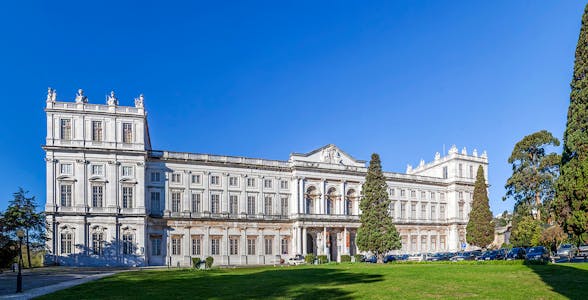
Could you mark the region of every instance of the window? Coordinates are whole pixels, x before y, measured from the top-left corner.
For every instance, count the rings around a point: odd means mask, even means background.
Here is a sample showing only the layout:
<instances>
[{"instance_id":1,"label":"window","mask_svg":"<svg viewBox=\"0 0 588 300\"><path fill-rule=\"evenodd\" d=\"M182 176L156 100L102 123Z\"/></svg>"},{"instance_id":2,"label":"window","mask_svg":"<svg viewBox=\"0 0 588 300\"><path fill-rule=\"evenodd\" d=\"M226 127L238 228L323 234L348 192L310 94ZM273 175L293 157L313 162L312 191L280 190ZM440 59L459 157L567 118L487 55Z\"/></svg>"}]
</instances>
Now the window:
<instances>
[{"instance_id":1,"label":"window","mask_svg":"<svg viewBox=\"0 0 588 300\"><path fill-rule=\"evenodd\" d=\"M238 212L238 196L236 195L230 195L229 200L229 213L232 214L237 214Z\"/></svg>"},{"instance_id":2,"label":"window","mask_svg":"<svg viewBox=\"0 0 588 300\"><path fill-rule=\"evenodd\" d=\"M181 174L179 173L172 173L172 180L170 180L174 183L181 183Z\"/></svg>"},{"instance_id":3,"label":"window","mask_svg":"<svg viewBox=\"0 0 588 300\"><path fill-rule=\"evenodd\" d=\"M281 241L281 254L283 255L287 255L289 252L289 240L287 238L283 238Z\"/></svg>"},{"instance_id":4,"label":"window","mask_svg":"<svg viewBox=\"0 0 588 300\"><path fill-rule=\"evenodd\" d=\"M422 203L421 206L421 219L426 219L427 211L427 205L426 203Z\"/></svg>"},{"instance_id":5,"label":"window","mask_svg":"<svg viewBox=\"0 0 588 300\"><path fill-rule=\"evenodd\" d=\"M264 200L264 214L267 215L272 215L272 197L270 196L266 196Z\"/></svg>"},{"instance_id":6,"label":"window","mask_svg":"<svg viewBox=\"0 0 588 300\"><path fill-rule=\"evenodd\" d=\"M431 236L430 239L430 248L432 251L436 251L436 238L435 236Z\"/></svg>"},{"instance_id":7,"label":"window","mask_svg":"<svg viewBox=\"0 0 588 300\"><path fill-rule=\"evenodd\" d=\"M132 123L123 123L123 143L131 143L132 141Z\"/></svg>"},{"instance_id":8,"label":"window","mask_svg":"<svg viewBox=\"0 0 588 300\"><path fill-rule=\"evenodd\" d=\"M254 213L255 215L255 204L256 200L254 195L253 197L252 195L247 197L247 214L253 215Z\"/></svg>"},{"instance_id":9,"label":"window","mask_svg":"<svg viewBox=\"0 0 588 300\"><path fill-rule=\"evenodd\" d=\"M347 215L352 215L353 211L353 203L349 197L346 201L347 211L346 210Z\"/></svg>"},{"instance_id":10,"label":"window","mask_svg":"<svg viewBox=\"0 0 588 300\"><path fill-rule=\"evenodd\" d=\"M247 241L247 254L250 255L255 255L256 253L256 249L255 238L248 238Z\"/></svg>"},{"instance_id":11,"label":"window","mask_svg":"<svg viewBox=\"0 0 588 300\"><path fill-rule=\"evenodd\" d=\"M220 255L220 239L215 237L213 238L211 238L211 255Z\"/></svg>"},{"instance_id":12,"label":"window","mask_svg":"<svg viewBox=\"0 0 588 300\"><path fill-rule=\"evenodd\" d=\"M404 198L406 197L406 190L402 189L401 191L400 189L400 196Z\"/></svg>"},{"instance_id":13,"label":"window","mask_svg":"<svg viewBox=\"0 0 588 300\"><path fill-rule=\"evenodd\" d=\"M459 203L459 217L460 219L464 219L464 203Z\"/></svg>"},{"instance_id":14,"label":"window","mask_svg":"<svg viewBox=\"0 0 588 300\"><path fill-rule=\"evenodd\" d=\"M459 192L458 195L459 200L462 201L464 200L464 196L463 192Z\"/></svg>"},{"instance_id":15,"label":"window","mask_svg":"<svg viewBox=\"0 0 588 300\"><path fill-rule=\"evenodd\" d=\"M394 219L395 215L395 207L396 203L395 201L391 201L390 206L390 214Z\"/></svg>"},{"instance_id":16,"label":"window","mask_svg":"<svg viewBox=\"0 0 588 300\"><path fill-rule=\"evenodd\" d=\"M443 201L445 200L445 193L440 193L439 196L440 200Z\"/></svg>"},{"instance_id":17,"label":"window","mask_svg":"<svg viewBox=\"0 0 588 300\"><path fill-rule=\"evenodd\" d=\"M417 238L416 236L412 236L411 239L411 251L417 251Z\"/></svg>"},{"instance_id":18,"label":"window","mask_svg":"<svg viewBox=\"0 0 588 300\"><path fill-rule=\"evenodd\" d=\"M463 176L463 166L462 164L458 164L458 173L460 178L464 177Z\"/></svg>"},{"instance_id":19,"label":"window","mask_svg":"<svg viewBox=\"0 0 588 300\"><path fill-rule=\"evenodd\" d=\"M238 255L238 238L234 237L231 237L229 241L229 254L232 255Z\"/></svg>"},{"instance_id":20,"label":"window","mask_svg":"<svg viewBox=\"0 0 588 300\"><path fill-rule=\"evenodd\" d=\"M103 253L104 236L103 233L96 233L96 232L92 234L92 251L94 255L102 255Z\"/></svg>"},{"instance_id":21,"label":"window","mask_svg":"<svg viewBox=\"0 0 588 300\"><path fill-rule=\"evenodd\" d=\"M192 175L191 178L191 182L194 184L200 184L201 182L201 175Z\"/></svg>"},{"instance_id":22,"label":"window","mask_svg":"<svg viewBox=\"0 0 588 300\"><path fill-rule=\"evenodd\" d=\"M123 236L123 254L125 255L129 255L134 254L133 236L132 235L131 233L124 233Z\"/></svg>"},{"instance_id":23,"label":"window","mask_svg":"<svg viewBox=\"0 0 588 300\"><path fill-rule=\"evenodd\" d=\"M284 217L285 216L289 214L289 201L288 197L282 197L281 200L281 213Z\"/></svg>"},{"instance_id":24,"label":"window","mask_svg":"<svg viewBox=\"0 0 588 300\"><path fill-rule=\"evenodd\" d=\"M60 138L63 140L71 140L72 136L71 135L72 130L71 127L71 119L61 119L60 130Z\"/></svg>"},{"instance_id":25,"label":"window","mask_svg":"<svg viewBox=\"0 0 588 300\"><path fill-rule=\"evenodd\" d=\"M72 205L72 185L70 184L62 184L60 187L60 198L61 206L66 207L71 207Z\"/></svg>"},{"instance_id":26,"label":"window","mask_svg":"<svg viewBox=\"0 0 588 300\"><path fill-rule=\"evenodd\" d=\"M229 177L229 186L233 186L234 187L238 186L238 178L236 177Z\"/></svg>"},{"instance_id":27,"label":"window","mask_svg":"<svg viewBox=\"0 0 588 300\"><path fill-rule=\"evenodd\" d=\"M61 234L61 246L60 253L63 254L71 254L72 252L72 248L73 242L72 233L68 232L64 232L62 233Z\"/></svg>"},{"instance_id":28,"label":"window","mask_svg":"<svg viewBox=\"0 0 588 300\"><path fill-rule=\"evenodd\" d=\"M100 121L92 121L92 141L99 142L101 142L103 139L102 122Z\"/></svg>"},{"instance_id":29,"label":"window","mask_svg":"<svg viewBox=\"0 0 588 300\"><path fill-rule=\"evenodd\" d=\"M443 235L441 236L440 237L440 250L444 250L446 247L445 243L445 239L446 239L444 235Z\"/></svg>"},{"instance_id":30,"label":"window","mask_svg":"<svg viewBox=\"0 0 588 300\"><path fill-rule=\"evenodd\" d=\"M474 175L473 174L473 167L471 164L469 167L469 178L472 179Z\"/></svg>"},{"instance_id":31,"label":"window","mask_svg":"<svg viewBox=\"0 0 588 300\"><path fill-rule=\"evenodd\" d=\"M416 198L416 191L410 191L410 197L414 199Z\"/></svg>"},{"instance_id":32,"label":"window","mask_svg":"<svg viewBox=\"0 0 588 300\"><path fill-rule=\"evenodd\" d=\"M154 238L152 239L151 240L151 254L154 256L160 256L161 254L161 238Z\"/></svg>"},{"instance_id":33,"label":"window","mask_svg":"<svg viewBox=\"0 0 588 300\"><path fill-rule=\"evenodd\" d=\"M421 250L419 251L424 252L428 250L427 247L427 236L423 235L421 237Z\"/></svg>"},{"instance_id":34,"label":"window","mask_svg":"<svg viewBox=\"0 0 588 300\"><path fill-rule=\"evenodd\" d=\"M103 191L104 187L101 185L93 185L92 188L92 206L95 207L102 207L103 205Z\"/></svg>"},{"instance_id":35,"label":"window","mask_svg":"<svg viewBox=\"0 0 588 300\"><path fill-rule=\"evenodd\" d=\"M131 166L123 166L122 169L122 176L127 177L132 177L133 175L133 167Z\"/></svg>"},{"instance_id":36,"label":"window","mask_svg":"<svg viewBox=\"0 0 588 300\"><path fill-rule=\"evenodd\" d=\"M435 220L437 219L436 214L436 205L431 205L431 206L430 210L431 208L430 216L431 220Z\"/></svg>"},{"instance_id":37,"label":"window","mask_svg":"<svg viewBox=\"0 0 588 300\"><path fill-rule=\"evenodd\" d=\"M390 196L395 196L395 189L393 188L391 189L390 190Z\"/></svg>"},{"instance_id":38,"label":"window","mask_svg":"<svg viewBox=\"0 0 588 300\"><path fill-rule=\"evenodd\" d=\"M131 187L123 187L122 190L122 197L123 195L122 203L122 207L125 208L132 208L133 206L133 188Z\"/></svg>"},{"instance_id":39,"label":"window","mask_svg":"<svg viewBox=\"0 0 588 300\"><path fill-rule=\"evenodd\" d=\"M272 254L273 244L273 239L271 238L265 238L264 241L265 254L267 255L271 255Z\"/></svg>"},{"instance_id":40,"label":"window","mask_svg":"<svg viewBox=\"0 0 588 300\"><path fill-rule=\"evenodd\" d=\"M201 255L201 250L202 242L201 237L197 236L193 237L192 238L192 255Z\"/></svg>"},{"instance_id":41,"label":"window","mask_svg":"<svg viewBox=\"0 0 588 300\"><path fill-rule=\"evenodd\" d=\"M270 179L265 179L264 182L264 188L272 188L272 180Z\"/></svg>"},{"instance_id":42,"label":"window","mask_svg":"<svg viewBox=\"0 0 588 300\"><path fill-rule=\"evenodd\" d=\"M411 217L412 219L416 219L417 204L416 203L412 203L411 206Z\"/></svg>"},{"instance_id":43,"label":"window","mask_svg":"<svg viewBox=\"0 0 588 300\"><path fill-rule=\"evenodd\" d=\"M439 218L443 220L445 219L445 211L446 207L444 206L447 204L440 204L440 213Z\"/></svg>"},{"instance_id":44,"label":"window","mask_svg":"<svg viewBox=\"0 0 588 300\"><path fill-rule=\"evenodd\" d=\"M211 213L220 213L220 195L218 194L211 194Z\"/></svg>"},{"instance_id":45,"label":"window","mask_svg":"<svg viewBox=\"0 0 588 300\"><path fill-rule=\"evenodd\" d=\"M256 182L255 179L256 178L247 178L247 187L255 187Z\"/></svg>"},{"instance_id":46,"label":"window","mask_svg":"<svg viewBox=\"0 0 588 300\"><path fill-rule=\"evenodd\" d=\"M160 207L160 192L151 192L151 211L154 212L160 212L161 208Z\"/></svg>"},{"instance_id":47,"label":"window","mask_svg":"<svg viewBox=\"0 0 588 300\"><path fill-rule=\"evenodd\" d=\"M436 195L435 192L431 192L430 195L430 199L434 201L436 199Z\"/></svg>"},{"instance_id":48,"label":"window","mask_svg":"<svg viewBox=\"0 0 588 300\"><path fill-rule=\"evenodd\" d=\"M213 185L220 185L220 177L217 175L213 175L211 176L210 177L210 184Z\"/></svg>"},{"instance_id":49,"label":"window","mask_svg":"<svg viewBox=\"0 0 588 300\"><path fill-rule=\"evenodd\" d=\"M426 192L422 191L424 192L421 192L421 196L420 194L421 200L425 200L426 198Z\"/></svg>"},{"instance_id":50,"label":"window","mask_svg":"<svg viewBox=\"0 0 588 300\"><path fill-rule=\"evenodd\" d=\"M402 202L401 205L401 218L404 219L406 218L406 202Z\"/></svg>"},{"instance_id":51,"label":"window","mask_svg":"<svg viewBox=\"0 0 588 300\"><path fill-rule=\"evenodd\" d=\"M448 170L447 166L444 166L442 169L442 177L443 179L447 179L448 177Z\"/></svg>"},{"instance_id":52,"label":"window","mask_svg":"<svg viewBox=\"0 0 588 300\"><path fill-rule=\"evenodd\" d=\"M288 189L289 183L287 180L282 180L280 183L280 188L283 189Z\"/></svg>"},{"instance_id":53,"label":"window","mask_svg":"<svg viewBox=\"0 0 588 300\"><path fill-rule=\"evenodd\" d=\"M154 182L160 182L160 173L158 172L151 172L151 181Z\"/></svg>"},{"instance_id":54,"label":"window","mask_svg":"<svg viewBox=\"0 0 588 300\"><path fill-rule=\"evenodd\" d=\"M181 237L179 236L173 236L171 240L172 244L172 255L181 255Z\"/></svg>"},{"instance_id":55,"label":"window","mask_svg":"<svg viewBox=\"0 0 588 300\"><path fill-rule=\"evenodd\" d=\"M102 165L91 165L91 174L94 175L99 176L103 176L104 174L104 166Z\"/></svg>"},{"instance_id":56,"label":"window","mask_svg":"<svg viewBox=\"0 0 588 300\"><path fill-rule=\"evenodd\" d=\"M172 212L180 212L181 206L181 192L180 192L175 191L171 193L172 203Z\"/></svg>"},{"instance_id":57,"label":"window","mask_svg":"<svg viewBox=\"0 0 588 300\"><path fill-rule=\"evenodd\" d=\"M193 193L192 195L191 204L191 211L194 212L200 212L201 210L201 194L197 193Z\"/></svg>"},{"instance_id":58,"label":"window","mask_svg":"<svg viewBox=\"0 0 588 300\"><path fill-rule=\"evenodd\" d=\"M60 165L60 173L62 174L69 175L73 175L73 165L70 163L64 163Z\"/></svg>"}]
</instances>

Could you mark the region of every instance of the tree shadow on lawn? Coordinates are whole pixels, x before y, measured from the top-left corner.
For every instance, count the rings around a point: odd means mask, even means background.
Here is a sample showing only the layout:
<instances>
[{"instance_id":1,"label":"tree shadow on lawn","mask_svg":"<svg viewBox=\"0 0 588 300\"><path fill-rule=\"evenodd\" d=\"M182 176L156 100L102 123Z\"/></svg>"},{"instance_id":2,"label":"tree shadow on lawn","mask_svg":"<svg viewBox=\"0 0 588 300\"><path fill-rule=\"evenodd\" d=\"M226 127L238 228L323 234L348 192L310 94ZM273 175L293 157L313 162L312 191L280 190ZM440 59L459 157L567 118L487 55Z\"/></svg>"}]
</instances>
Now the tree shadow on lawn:
<instances>
[{"instance_id":1,"label":"tree shadow on lawn","mask_svg":"<svg viewBox=\"0 0 588 300\"><path fill-rule=\"evenodd\" d=\"M552 288L552 290L570 299L588 299L588 276L587 263L578 263L577 266L585 268L582 269L568 265L553 264L545 265L529 264L525 263L525 265L541 277L541 280Z\"/></svg>"}]
</instances>

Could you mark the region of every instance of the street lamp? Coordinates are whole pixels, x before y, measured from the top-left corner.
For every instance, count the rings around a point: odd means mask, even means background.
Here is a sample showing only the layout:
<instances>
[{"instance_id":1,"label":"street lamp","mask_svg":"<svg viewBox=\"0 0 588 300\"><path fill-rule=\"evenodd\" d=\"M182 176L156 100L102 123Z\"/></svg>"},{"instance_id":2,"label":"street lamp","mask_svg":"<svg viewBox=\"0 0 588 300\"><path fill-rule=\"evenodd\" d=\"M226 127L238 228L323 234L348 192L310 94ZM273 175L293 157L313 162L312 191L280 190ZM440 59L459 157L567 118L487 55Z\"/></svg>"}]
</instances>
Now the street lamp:
<instances>
[{"instance_id":1,"label":"street lamp","mask_svg":"<svg viewBox=\"0 0 588 300\"><path fill-rule=\"evenodd\" d=\"M16 293L21 293L23 292L22 287L22 270L21 272L22 266L22 241L25 234L24 230L20 229L16 230L16 234L19 240L19 266L17 278L17 286Z\"/></svg>"}]
</instances>

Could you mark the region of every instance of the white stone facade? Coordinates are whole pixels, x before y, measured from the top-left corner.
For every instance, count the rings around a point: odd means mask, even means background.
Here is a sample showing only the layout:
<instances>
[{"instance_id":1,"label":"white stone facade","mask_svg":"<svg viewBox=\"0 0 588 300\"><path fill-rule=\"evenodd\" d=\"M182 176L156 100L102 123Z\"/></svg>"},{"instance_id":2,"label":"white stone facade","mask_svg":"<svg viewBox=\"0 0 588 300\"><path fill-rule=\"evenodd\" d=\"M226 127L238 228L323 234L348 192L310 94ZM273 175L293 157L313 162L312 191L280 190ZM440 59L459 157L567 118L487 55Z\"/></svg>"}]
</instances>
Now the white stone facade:
<instances>
[{"instance_id":1,"label":"white stone facade","mask_svg":"<svg viewBox=\"0 0 588 300\"><path fill-rule=\"evenodd\" d=\"M50 232L48 261L68 265L190 265L192 257L214 257L216 264L228 265L251 264L273 264L297 254L327 255L331 260L340 260L341 255L358 253L354 241L359 222L359 204L362 184L367 170L365 161L357 160L331 144L306 154L292 153L287 161L152 150L142 95L135 100L135 107L119 106L114 91L109 95L105 105L89 104L81 89L73 102L57 102L55 90L49 89L46 106L47 122L46 154L47 174L47 199L46 210ZM390 210L403 241L402 253L457 251L465 239L465 227L472 197L476 169L481 165L487 174L488 160L486 154L459 152L453 146L447 156L436 155L434 161L415 168L409 167L406 174L385 172L392 201Z\"/></svg>"}]
</instances>

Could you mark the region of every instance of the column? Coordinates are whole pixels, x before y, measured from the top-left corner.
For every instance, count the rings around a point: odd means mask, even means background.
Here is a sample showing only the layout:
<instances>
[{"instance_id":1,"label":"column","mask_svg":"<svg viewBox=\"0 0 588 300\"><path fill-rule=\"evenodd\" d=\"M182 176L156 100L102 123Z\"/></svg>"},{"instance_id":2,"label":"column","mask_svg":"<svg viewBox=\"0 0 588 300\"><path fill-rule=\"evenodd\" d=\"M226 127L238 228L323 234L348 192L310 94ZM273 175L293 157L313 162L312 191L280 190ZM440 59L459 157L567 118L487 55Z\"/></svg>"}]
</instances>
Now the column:
<instances>
[{"instance_id":1,"label":"column","mask_svg":"<svg viewBox=\"0 0 588 300\"><path fill-rule=\"evenodd\" d=\"M241 231L241 262L239 263L243 264L247 264L247 237L246 235L247 227L243 227Z\"/></svg>"},{"instance_id":2,"label":"column","mask_svg":"<svg viewBox=\"0 0 588 300\"><path fill-rule=\"evenodd\" d=\"M301 204L300 200L301 190L301 183L300 185L301 180L300 178L296 178L296 197L292 197L291 201L294 200L296 201L295 208L295 212L296 214L300 214L301 212Z\"/></svg>"},{"instance_id":3,"label":"column","mask_svg":"<svg viewBox=\"0 0 588 300\"><path fill-rule=\"evenodd\" d=\"M323 248L322 246L323 250L323 255L328 255L329 250L328 252L327 239L327 228L325 227L323 227Z\"/></svg>"},{"instance_id":4,"label":"column","mask_svg":"<svg viewBox=\"0 0 588 300\"><path fill-rule=\"evenodd\" d=\"M274 248L275 249L277 249L274 256L277 257L277 256L281 257L282 253L281 248L281 236L280 232L281 228L278 228L277 231L277 237L276 244Z\"/></svg>"},{"instance_id":5,"label":"column","mask_svg":"<svg viewBox=\"0 0 588 300\"><path fill-rule=\"evenodd\" d=\"M306 227L303 227L302 230L302 249L301 253L304 255L305 255L309 254L307 252L307 231Z\"/></svg>"},{"instance_id":6,"label":"column","mask_svg":"<svg viewBox=\"0 0 588 300\"><path fill-rule=\"evenodd\" d=\"M184 188L185 192L183 194L182 204L183 210L185 216L189 216L189 212L191 211L191 195L190 191L191 173L190 171L185 171L183 175L185 178L184 184Z\"/></svg>"},{"instance_id":7,"label":"column","mask_svg":"<svg viewBox=\"0 0 588 300\"><path fill-rule=\"evenodd\" d=\"M230 174L228 173L223 173L223 175L225 175L223 179L221 179L221 184L224 184L224 193L222 196L222 198L220 210L222 213L228 213L229 211L229 194L228 190L229 182L229 178Z\"/></svg>"},{"instance_id":8,"label":"column","mask_svg":"<svg viewBox=\"0 0 588 300\"><path fill-rule=\"evenodd\" d=\"M345 215L346 213L345 196L346 198L346 182L344 179L341 183L340 201L339 202L340 205L339 214L341 214Z\"/></svg>"},{"instance_id":9,"label":"column","mask_svg":"<svg viewBox=\"0 0 588 300\"><path fill-rule=\"evenodd\" d=\"M265 244L264 237L264 232L263 234L264 229L263 228L259 228L259 233L258 238L259 236L259 241L258 245L261 246L257 248L258 256L258 263L261 264L265 264L265 247L264 249Z\"/></svg>"},{"instance_id":10,"label":"column","mask_svg":"<svg viewBox=\"0 0 588 300\"><path fill-rule=\"evenodd\" d=\"M202 252L202 257L207 257L211 255L210 250L210 226L206 226L205 228L205 232L202 244L202 249L201 254Z\"/></svg>"},{"instance_id":11,"label":"column","mask_svg":"<svg viewBox=\"0 0 588 300\"><path fill-rule=\"evenodd\" d=\"M258 203L257 208L258 214L263 215L264 213L264 200L265 202L264 195L264 191L263 193L264 187L264 176L259 176L259 196L257 201Z\"/></svg>"},{"instance_id":12,"label":"column","mask_svg":"<svg viewBox=\"0 0 588 300\"><path fill-rule=\"evenodd\" d=\"M186 264L187 262L187 266L191 266L191 259L190 257L192 253L191 252L191 229L190 225L184 226L184 230L182 238L183 242L182 243L182 255L185 259L183 263Z\"/></svg>"},{"instance_id":13,"label":"column","mask_svg":"<svg viewBox=\"0 0 588 300\"><path fill-rule=\"evenodd\" d=\"M169 182L170 178L169 179L170 173L166 172L162 175L164 175L164 192L163 190L164 198L165 210L164 214L169 216L171 212L171 203L169 186Z\"/></svg>"},{"instance_id":14,"label":"column","mask_svg":"<svg viewBox=\"0 0 588 300\"><path fill-rule=\"evenodd\" d=\"M298 200L300 204L300 206L302 210L300 213L302 214L306 214L307 210L308 210L306 206L307 204L305 196L305 178L301 178L300 183L301 188L299 198Z\"/></svg>"},{"instance_id":15,"label":"column","mask_svg":"<svg viewBox=\"0 0 588 300\"><path fill-rule=\"evenodd\" d=\"M349 255L349 251L348 236L347 228L345 226L344 228L343 246L342 248L343 250L343 254Z\"/></svg>"},{"instance_id":16,"label":"column","mask_svg":"<svg viewBox=\"0 0 588 300\"><path fill-rule=\"evenodd\" d=\"M208 213L210 213L210 172L206 171L203 175L203 185L205 189L202 195L202 204L203 212Z\"/></svg>"},{"instance_id":17,"label":"column","mask_svg":"<svg viewBox=\"0 0 588 300\"><path fill-rule=\"evenodd\" d=\"M318 213L321 214L326 214L326 191L326 181L327 180L323 179L321 181L321 197L320 197Z\"/></svg>"},{"instance_id":18,"label":"column","mask_svg":"<svg viewBox=\"0 0 588 300\"><path fill-rule=\"evenodd\" d=\"M225 227L224 234L224 241L225 247L222 247L221 254L223 254L223 264L229 265L230 264L229 257L230 259L229 253L230 255L229 246L230 248L229 237L229 227Z\"/></svg>"}]
</instances>

